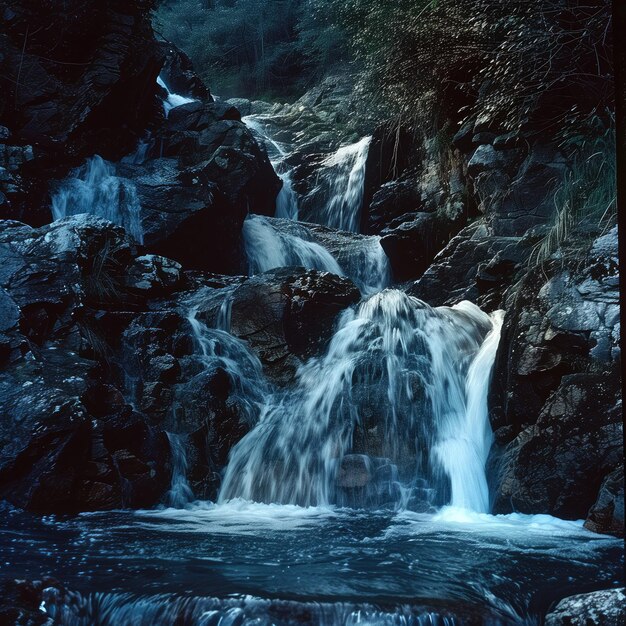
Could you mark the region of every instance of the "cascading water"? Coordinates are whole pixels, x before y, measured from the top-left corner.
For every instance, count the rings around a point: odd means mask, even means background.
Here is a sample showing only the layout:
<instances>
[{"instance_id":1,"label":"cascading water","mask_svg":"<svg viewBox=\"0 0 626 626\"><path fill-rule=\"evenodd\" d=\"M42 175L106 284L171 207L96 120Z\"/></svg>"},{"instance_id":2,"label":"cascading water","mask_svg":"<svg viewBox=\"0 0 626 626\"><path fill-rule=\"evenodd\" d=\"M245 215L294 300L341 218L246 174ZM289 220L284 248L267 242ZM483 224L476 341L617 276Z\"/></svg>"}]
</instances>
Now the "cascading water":
<instances>
[{"instance_id":1,"label":"cascading water","mask_svg":"<svg viewBox=\"0 0 626 626\"><path fill-rule=\"evenodd\" d=\"M337 479L345 456L350 453L367 455L385 475L398 478L397 484L389 485L388 495L396 505L422 506L425 496L430 504L460 504L476 511L486 511L484 465L491 435L486 410L486 392L499 335L500 313L490 317L468 301L454 307L434 308L397 290L384 290L344 313L326 354L301 366L295 388L267 399L258 425L233 448L219 497L221 503L234 498L305 506L333 504L338 498ZM473 461L456 463L447 457L452 453ZM360 471L367 473L371 469L364 463Z\"/></svg>"},{"instance_id":2,"label":"cascading water","mask_svg":"<svg viewBox=\"0 0 626 626\"><path fill-rule=\"evenodd\" d=\"M172 475L170 489L166 495L165 500L168 505L177 508L182 508L193 499L193 492L189 485L187 478L187 473L188 465L184 438L180 435L172 433L167 433L171 451L172 459Z\"/></svg>"},{"instance_id":3,"label":"cascading water","mask_svg":"<svg viewBox=\"0 0 626 626\"><path fill-rule=\"evenodd\" d=\"M332 155L323 161L319 177L321 182L320 187L328 189L328 200L316 221L325 225L339 229L358 233L364 192L365 171L371 138L368 136L353 144L341 147Z\"/></svg>"},{"instance_id":4,"label":"cascading water","mask_svg":"<svg viewBox=\"0 0 626 626\"><path fill-rule=\"evenodd\" d=\"M270 161L276 172L281 178L283 185L276 199L276 204L275 217L296 220L298 219L298 203L297 196L292 186L292 169L286 164L287 151L280 143L272 139L268 133L267 128L267 124L263 122L263 118L253 115L242 117L242 121L261 139L267 150Z\"/></svg>"},{"instance_id":5,"label":"cascading water","mask_svg":"<svg viewBox=\"0 0 626 626\"><path fill-rule=\"evenodd\" d=\"M195 99L187 97L171 92L160 75L157 79L158 85L164 89L167 93L166 97L163 101L165 116L168 117L171 110L179 106L190 103L195 101Z\"/></svg>"},{"instance_id":6,"label":"cascading water","mask_svg":"<svg viewBox=\"0 0 626 626\"><path fill-rule=\"evenodd\" d=\"M143 244L143 231L140 215L140 204L134 184L129 180L116 175L116 167L98 155L95 155L63 181L53 194L51 199L53 219L57 220L68 216L86 213L101 217L121 226L139 242Z\"/></svg>"},{"instance_id":7,"label":"cascading water","mask_svg":"<svg viewBox=\"0 0 626 626\"><path fill-rule=\"evenodd\" d=\"M339 275L344 275L338 263L328 251L317 243L311 241L310 236L304 227L295 226L297 232L290 233L277 230L268 219L257 215L251 215L244 221L243 236L245 249L250 274L258 274L278 267L297 266L329 272Z\"/></svg>"}]
</instances>

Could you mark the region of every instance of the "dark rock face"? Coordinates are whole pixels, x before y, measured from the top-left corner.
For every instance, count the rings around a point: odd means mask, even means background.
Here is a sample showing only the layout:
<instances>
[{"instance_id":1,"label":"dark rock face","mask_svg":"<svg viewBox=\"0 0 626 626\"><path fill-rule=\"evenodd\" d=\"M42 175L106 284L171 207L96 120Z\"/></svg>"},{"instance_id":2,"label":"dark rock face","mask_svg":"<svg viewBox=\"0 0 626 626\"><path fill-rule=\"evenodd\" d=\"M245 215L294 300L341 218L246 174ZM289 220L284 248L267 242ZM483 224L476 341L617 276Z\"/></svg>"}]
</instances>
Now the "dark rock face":
<instances>
[{"instance_id":1,"label":"dark rock face","mask_svg":"<svg viewBox=\"0 0 626 626\"><path fill-rule=\"evenodd\" d=\"M16 222L3 222L0 237L2 312L0 395L2 427L0 431L0 495L18 506L41 512L65 512L108 509L125 506L150 506L157 502L169 482L169 445L164 432L128 406L121 390L111 378L110 367L116 341L109 317L133 317L132 309L146 306L145 293L162 295L175 288L176 282L169 279L178 268L168 260L142 257L122 229L97 218L69 218L37 230Z\"/></svg>"},{"instance_id":2,"label":"dark rock face","mask_svg":"<svg viewBox=\"0 0 626 626\"><path fill-rule=\"evenodd\" d=\"M623 537L625 530L624 505L624 468L622 464L621 466L609 474L604 480L600 489L596 503L592 507L585 522L585 527L595 532L614 535Z\"/></svg>"},{"instance_id":3,"label":"dark rock face","mask_svg":"<svg viewBox=\"0 0 626 626\"><path fill-rule=\"evenodd\" d=\"M427 302L433 306L450 305L465 299L473 301L486 310L493 310L501 306L504 294L523 265L530 251L532 241L524 241L519 238L503 237L496 237L490 234L484 223L479 221L464 228L459 234L452 238L447 246L439 253L423 275L408 288L407 292Z\"/></svg>"},{"instance_id":4,"label":"dark rock face","mask_svg":"<svg viewBox=\"0 0 626 626\"><path fill-rule=\"evenodd\" d=\"M550 268L537 268L511 295L496 363L490 403L492 419L497 441L505 447L501 457L495 511L547 512L565 518L584 518L595 501L603 480L621 464L623 448L619 367L619 296L617 272L617 234L615 230L597 240L584 261L577 259L571 263L553 262Z\"/></svg>"},{"instance_id":5,"label":"dark rock face","mask_svg":"<svg viewBox=\"0 0 626 626\"><path fill-rule=\"evenodd\" d=\"M305 359L320 352L330 338L335 320L340 311L357 302L360 297L359 291L349 280L327 273L290 268L271 271L251 278L235 290L232 298L231 333L247 341L257 354L270 378L281 384L291 381L298 365Z\"/></svg>"},{"instance_id":6,"label":"dark rock face","mask_svg":"<svg viewBox=\"0 0 626 626\"><path fill-rule=\"evenodd\" d=\"M2 208L3 216L27 220L37 224L45 221L44 202L46 182L55 170L79 162L90 154L98 153L112 159L130 151L150 120L160 115L156 79L163 61L163 55L154 43L149 15L151 0L136 0L129 2L66 2L62 12L55 3L1 3L3 52L0 62L4 97L0 109L0 122L11 130L14 146L34 145L33 157L25 161L14 173L15 183L8 188Z\"/></svg>"},{"instance_id":7,"label":"dark rock face","mask_svg":"<svg viewBox=\"0 0 626 626\"><path fill-rule=\"evenodd\" d=\"M417 213L397 226L391 225L381 232L381 244L390 261L394 277L397 281L404 281L418 277L428 268L439 251L443 249L455 231L455 223L444 215L437 213Z\"/></svg>"},{"instance_id":8,"label":"dark rock face","mask_svg":"<svg viewBox=\"0 0 626 626\"><path fill-rule=\"evenodd\" d=\"M568 597L560 601L556 606L546 617L545 626L619 626L623 624L626 618L626 594L624 588L598 591Z\"/></svg>"}]
</instances>

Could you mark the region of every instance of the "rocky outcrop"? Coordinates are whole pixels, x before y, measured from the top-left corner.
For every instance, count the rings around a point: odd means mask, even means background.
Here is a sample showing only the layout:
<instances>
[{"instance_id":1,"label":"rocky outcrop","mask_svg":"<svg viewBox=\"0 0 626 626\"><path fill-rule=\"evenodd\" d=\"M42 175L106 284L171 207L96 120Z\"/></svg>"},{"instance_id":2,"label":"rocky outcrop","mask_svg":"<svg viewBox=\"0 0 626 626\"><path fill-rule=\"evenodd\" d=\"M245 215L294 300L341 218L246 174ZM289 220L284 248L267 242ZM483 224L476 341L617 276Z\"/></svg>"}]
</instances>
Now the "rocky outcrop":
<instances>
[{"instance_id":1,"label":"rocky outcrop","mask_svg":"<svg viewBox=\"0 0 626 626\"><path fill-rule=\"evenodd\" d=\"M583 519L596 500L604 479L621 464L623 456L623 434L619 369L619 290L617 270L617 234L615 230L596 241L584 260L557 261L529 273L519 287L511 292L495 369L491 409L496 439L504 448L499 463L499 475L495 511L547 512L565 518Z\"/></svg>"},{"instance_id":2,"label":"rocky outcrop","mask_svg":"<svg viewBox=\"0 0 626 626\"><path fill-rule=\"evenodd\" d=\"M12 150L32 145L32 156L10 170L13 181L4 191L4 202L0 205L3 217L12 217L38 224L48 221L44 203L48 178L95 153L115 159L130 151L151 120L160 115L160 104L157 96L156 79L163 62L163 54L154 43L149 14L151 0L111 1L68 2L61 12L55 3L1 2L2 19L0 79L4 96L0 108L0 123L10 129Z\"/></svg>"},{"instance_id":3,"label":"rocky outcrop","mask_svg":"<svg viewBox=\"0 0 626 626\"><path fill-rule=\"evenodd\" d=\"M130 406L110 370L116 342L112 320L122 325L146 304L146 295L164 294L174 289L180 280L179 268L165 259L142 256L123 230L99 219L82 217L63 220L37 230L17 222L1 222L0 239L2 311L0 390L2 427L0 431L0 495L18 506L42 512L65 512L116 508L124 506L150 506L158 501L169 482L169 445L164 431Z\"/></svg>"},{"instance_id":4,"label":"rocky outcrop","mask_svg":"<svg viewBox=\"0 0 626 626\"><path fill-rule=\"evenodd\" d=\"M625 530L624 503L624 467L622 465L606 476L600 488L596 502L589 511L585 524L586 528L595 532L620 536L624 536Z\"/></svg>"},{"instance_id":5,"label":"rocky outcrop","mask_svg":"<svg viewBox=\"0 0 626 626\"><path fill-rule=\"evenodd\" d=\"M247 341L259 357L267 374L280 385L291 381L299 364L311 356L319 354L330 338L335 320L340 311L357 302L360 297L358 289L347 279L323 272L286 268L271 271L251 278L235 290L232 296L231 322L230 329L234 335Z\"/></svg>"},{"instance_id":6,"label":"rocky outcrop","mask_svg":"<svg viewBox=\"0 0 626 626\"><path fill-rule=\"evenodd\" d=\"M624 588L619 589L610 589L572 596L562 600L547 615L545 621L546 626L620 626L626 620L626 594Z\"/></svg>"}]
</instances>

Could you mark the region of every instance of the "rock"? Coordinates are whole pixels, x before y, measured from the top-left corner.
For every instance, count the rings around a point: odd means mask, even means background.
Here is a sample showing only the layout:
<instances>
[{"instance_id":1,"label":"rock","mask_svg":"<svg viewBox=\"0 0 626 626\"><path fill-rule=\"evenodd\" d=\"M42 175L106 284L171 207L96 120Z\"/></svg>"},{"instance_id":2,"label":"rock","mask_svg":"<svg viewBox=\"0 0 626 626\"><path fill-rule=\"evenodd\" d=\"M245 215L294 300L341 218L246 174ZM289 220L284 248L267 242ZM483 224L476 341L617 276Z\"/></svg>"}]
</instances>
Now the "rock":
<instances>
[{"instance_id":1,"label":"rock","mask_svg":"<svg viewBox=\"0 0 626 626\"><path fill-rule=\"evenodd\" d=\"M507 158L502 152L498 151L491 145L486 143L478 146L469 161L468 166L468 174L471 176L476 176L481 173L492 170L503 169L507 164Z\"/></svg>"},{"instance_id":2,"label":"rock","mask_svg":"<svg viewBox=\"0 0 626 626\"><path fill-rule=\"evenodd\" d=\"M162 115L157 95L156 79L163 61L163 54L154 40L149 14L143 0L132 0L123 6L70 0L61 11L52 4L35 8L28 4L17 7L3 18L3 56L0 62L5 105L0 111L0 122L10 129L12 139L20 146L36 142L37 150L34 159L19 167L20 187L7 191L9 213L5 215L40 225L48 219L45 211L48 180L62 175L79 162L95 153L114 160L131 151L148 124ZM55 48L54 58L41 52ZM72 67L72 71L58 72L61 67ZM29 72L21 72L18 80L17 73L25 66Z\"/></svg>"},{"instance_id":3,"label":"rock","mask_svg":"<svg viewBox=\"0 0 626 626\"><path fill-rule=\"evenodd\" d=\"M388 182L382 185L374 194L368 210L368 220L366 233L379 234L399 217L408 213L414 213L422 209L421 191L418 185L417 172L407 176L401 179Z\"/></svg>"},{"instance_id":4,"label":"rock","mask_svg":"<svg viewBox=\"0 0 626 626\"><path fill-rule=\"evenodd\" d=\"M292 268L274 270L253 277L235 289L232 299L231 332L247 342L258 355L268 376L281 385L292 380L296 369L303 360L321 352L330 338L336 317L342 310L358 301L360 297L358 290L349 280L329 273Z\"/></svg>"},{"instance_id":5,"label":"rock","mask_svg":"<svg viewBox=\"0 0 626 626\"><path fill-rule=\"evenodd\" d=\"M134 291L138 291L148 296L163 295L173 290L180 284L182 277L182 267L179 263L158 255L146 255L135 258L128 270L126 283L128 288Z\"/></svg>"},{"instance_id":6,"label":"rock","mask_svg":"<svg viewBox=\"0 0 626 626\"><path fill-rule=\"evenodd\" d=\"M50 621L47 615L40 610L43 588L52 584L52 579L47 578L42 581L33 582L25 580L3 580L0 584L0 624L8 626L49 626Z\"/></svg>"},{"instance_id":7,"label":"rock","mask_svg":"<svg viewBox=\"0 0 626 626\"><path fill-rule=\"evenodd\" d=\"M397 281L404 281L417 278L427 269L439 251L443 249L450 239L455 229L454 223L443 215L435 213L418 213L412 219L405 221L394 227L389 227L381 232L381 244L390 261L394 276Z\"/></svg>"},{"instance_id":8,"label":"rock","mask_svg":"<svg viewBox=\"0 0 626 626\"><path fill-rule=\"evenodd\" d=\"M585 523L586 528L595 532L623 537L625 529L624 512L624 470L623 465L606 476L600 489L597 500L590 510Z\"/></svg>"},{"instance_id":9,"label":"rock","mask_svg":"<svg viewBox=\"0 0 626 626\"><path fill-rule=\"evenodd\" d=\"M427 302L433 306L451 305L466 299L473 301L486 310L492 310L500 306L505 291L522 265L530 250L519 238L493 237L480 221L462 229L435 258L423 275L408 288L407 292Z\"/></svg>"},{"instance_id":10,"label":"rock","mask_svg":"<svg viewBox=\"0 0 626 626\"><path fill-rule=\"evenodd\" d=\"M231 98L226 101L227 104L231 105L240 111L242 116L246 116L252 114L252 105L251 101L243 98Z\"/></svg>"},{"instance_id":11,"label":"rock","mask_svg":"<svg viewBox=\"0 0 626 626\"><path fill-rule=\"evenodd\" d=\"M343 457L340 466L336 484L338 488L347 488L351 489L364 487L368 484L372 477L370 459L365 455L351 454Z\"/></svg>"},{"instance_id":12,"label":"rock","mask_svg":"<svg viewBox=\"0 0 626 626\"><path fill-rule=\"evenodd\" d=\"M610 589L572 596L563 599L547 615L545 621L546 626L621 626L626 619L626 595L624 587L619 589Z\"/></svg>"},{"instance_id":13,"label":"rock","mask_svg":"<svg viewBox=\"0 0 626 626\"><path fill-rule=\"evenodd\" d=\"M163 41L158 44L165 59L161 72L164 81L171 91L184 96L196 98L200 100L209 101L213 100L207 87L197 75L194 71L192 62L184 52L168 41Z\"/></svg>"},{"instance_id":14,"label":"rock","mask_svg":"<svg viewBox=\"0 0 626 626\"><path fill-rule=\"evenodd\" d=\"M494 509L497 514L512 511L527 513L546 513L568 519L583 519L595 500L604 476L621 461L623 433L617 376L614 372L605 376L582 374L564 376L558 388L549 398L540 413L535 424L526 428L507 447L500 462L500 477Z\"/></svg>"}]
</instances>

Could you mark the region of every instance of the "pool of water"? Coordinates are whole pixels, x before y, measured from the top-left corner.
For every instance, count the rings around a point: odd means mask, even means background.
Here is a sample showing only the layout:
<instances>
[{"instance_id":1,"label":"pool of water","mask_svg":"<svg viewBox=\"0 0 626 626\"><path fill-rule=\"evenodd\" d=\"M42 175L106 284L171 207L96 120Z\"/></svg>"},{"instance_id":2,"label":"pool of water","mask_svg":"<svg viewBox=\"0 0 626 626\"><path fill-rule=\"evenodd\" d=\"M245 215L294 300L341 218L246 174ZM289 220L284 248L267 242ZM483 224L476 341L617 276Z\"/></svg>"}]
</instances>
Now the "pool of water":
<instances>
[{"instance_id":1,"label":"pool of water","mask_svg":"<svg viewBox=\"0 0 626 626\"><path fill-rule=\"evenodd\" d=\"M4 520L0 536L0 563L5 577L36 579L49 575L59 579L71 593L48 592L43 607L58 623L115 625L190 624L250 625L273 624L539 624L551 605L564 596L623 584L623 541L586 532L580 522L567 522L544 516L488 516L446 507L434 515L384 511L379 512L256 504L236 501L225 504L197 503L184 508L134 512L124 511L80 515L72 518L36 517L10 508L1 511Z\"/></svg>"}]
</instances>

